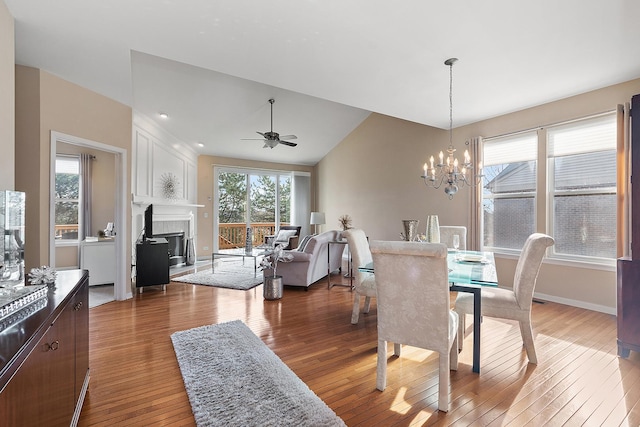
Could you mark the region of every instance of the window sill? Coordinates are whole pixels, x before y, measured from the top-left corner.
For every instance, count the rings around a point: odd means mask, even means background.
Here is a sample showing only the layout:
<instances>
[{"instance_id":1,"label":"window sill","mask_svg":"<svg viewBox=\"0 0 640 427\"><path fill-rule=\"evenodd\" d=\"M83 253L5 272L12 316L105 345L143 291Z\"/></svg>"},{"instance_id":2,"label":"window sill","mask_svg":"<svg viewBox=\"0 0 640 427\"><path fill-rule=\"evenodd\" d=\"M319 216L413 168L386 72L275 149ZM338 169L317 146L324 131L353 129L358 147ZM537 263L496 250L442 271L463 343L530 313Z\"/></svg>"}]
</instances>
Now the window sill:
<instances>
[{"instance_id":1,"label":"window sill","mask_svg":"<svg viewBox=\"0 0 640 427\"><path fill-rule=\"evenodd\" d=\"M79 240L56 240L55 242L55 246L58 247L66 247L79 246Z\"/></svg>"},{"instance_id":2,"label":"window sill","mask_svg":"<svg viewBox=\"0 0 640 427\"><path fill-rule=\"evenodd\" d=\"M563 266L574 268L576 268L615 272L617 268L616 264L616 260L610 260L599 262L590 262L578 260L563 259L551 257L545 257L542 264L547 264ZM516 260L519 260L519 255L514 253L498 252L494 252L494 258Z\"/></svg>"}]
</instances>

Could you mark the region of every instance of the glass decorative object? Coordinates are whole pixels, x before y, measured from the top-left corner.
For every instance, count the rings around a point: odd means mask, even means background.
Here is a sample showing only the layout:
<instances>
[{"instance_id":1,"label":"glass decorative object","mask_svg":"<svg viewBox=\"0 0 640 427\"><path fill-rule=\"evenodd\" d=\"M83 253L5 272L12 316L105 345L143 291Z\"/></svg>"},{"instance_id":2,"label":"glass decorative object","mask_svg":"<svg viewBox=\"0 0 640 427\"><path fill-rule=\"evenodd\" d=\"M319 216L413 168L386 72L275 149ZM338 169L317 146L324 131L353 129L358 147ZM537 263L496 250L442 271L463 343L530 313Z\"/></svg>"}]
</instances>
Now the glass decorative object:
<instances>
[{"instance_id":1,"label":"glass decorative object","mask_svg":"<svg viewBox=\"0 0 640 427\"><path fill-rule=\"evenodd\" d=\"M402 220L404 232L400 236L406 241L417 241L419 220Z\"/></svg>"},{"instance_id":2,"label":"glass decorative object","mask_svg":"<svg viewBox=\"0 0 640 427\"><path fill-rule=\"evenodd\" d=\"M13 191L0 191L0 236L2 236L0 243L0 252L2 256L0 260L0 286L6 287L10 287L24 284L24 258L25 226L25 193Z\"/></svg>"},{"instance_id":3,"label":"glass decorative object","mask_svg":"<svg viewBox=\"0 0 640 427\"><path fill-rule=\"evenodd\" d=\"M437 215L427 215L426 232L426 241L432 243L440 243L440 238L439 221Z\"/></svg>"}]
</instances>

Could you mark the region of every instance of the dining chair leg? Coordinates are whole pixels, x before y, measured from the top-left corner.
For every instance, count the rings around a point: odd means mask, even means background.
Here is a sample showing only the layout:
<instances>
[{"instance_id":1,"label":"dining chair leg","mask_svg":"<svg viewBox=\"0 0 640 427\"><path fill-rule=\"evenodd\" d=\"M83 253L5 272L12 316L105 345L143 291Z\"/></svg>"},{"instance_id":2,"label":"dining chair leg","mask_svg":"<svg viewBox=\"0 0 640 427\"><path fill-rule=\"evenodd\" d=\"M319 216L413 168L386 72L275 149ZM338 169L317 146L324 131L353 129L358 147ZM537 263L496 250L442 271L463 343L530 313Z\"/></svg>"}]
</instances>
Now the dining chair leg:
<instances>
[{"instance_id":1,"label":"dining chair leg","mask_svg":"<svg viewBox=\"0 0 640 427\"><path fill-rule=\"evenodd\" d=\"M447 353L439 353L439 380L438 403L438 409L444 412L448 412L449 406L449 386L450 374L449 370L450 366L450 359L448 351Z\"/></svg>"},{"instance_id":2,"label":"dining chair leg","mask_svg":"<svg viewBox=\"0 0 640 427\"><path fill-rule=\"evenodd\" d=\"M464 337L464 332L466 328L466 314L462 312L456 312L458 315L457 341L457 345L458 351L462 351L463 347Z\"/></svg>"},{"instance_id":3,"label":"dining chair leg","mask_svg":"<svg viewBox=\"0 0 640 427\"><path fill-rule=\"evenodd\" d=\"M519 321L520 328L521 334L526 351L529 362L533 364L537 364L537 357L533 338L532 327L531 322Z\"/></svg>"},{"instance_id":4,"label":"dining chair leg","mask_svg":"<svg viewBox=\"0 0 640 427\"><path fill-rule=\"evenodd\" d=\"M354 294L354 302L352 312L351 323L353 324L357 324L359 319L360 299L360 295L356 294L355 296Z\"/></svg>"},{"instance_id":5,"label":"dining chair leg","mask_svg":"<svg viewBox=\"0 0 640 427\"><path fill-rule=\"evenodd\" d=\"M377 359L377 371L376 388L383 392L386 387L387 361L387 342L383 340L378 340Z\"/></svg>"},{"instance_id":6,"label":"dining chair leg","mask_svg":"<svg viewBox=\"0 0 640 427\"><path fill-rule=\"evenodd\" d=\"M370 309L370 307L371 297L367 296L365 298L364 308L363 313L369 313Z\"/></svg>"}]
</instances>

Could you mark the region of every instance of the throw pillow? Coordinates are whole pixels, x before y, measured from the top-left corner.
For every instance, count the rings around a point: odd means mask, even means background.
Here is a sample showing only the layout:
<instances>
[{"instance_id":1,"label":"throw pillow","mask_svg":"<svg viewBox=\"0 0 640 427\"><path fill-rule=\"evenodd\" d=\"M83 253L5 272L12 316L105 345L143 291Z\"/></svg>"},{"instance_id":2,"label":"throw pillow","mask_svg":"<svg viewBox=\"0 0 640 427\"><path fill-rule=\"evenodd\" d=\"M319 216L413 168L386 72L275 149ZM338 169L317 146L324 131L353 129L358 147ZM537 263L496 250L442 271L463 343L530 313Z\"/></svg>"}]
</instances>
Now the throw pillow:
<instances>
[{"instance_id":1,"label":"throw pillow","mask_svg":"<svg viewBox=\"0 0 640 427\"><path fill-rule=\"evenodd\" d=\"M280 230L275 240L276 242L287 243L288 243L289 239L295 235L296 234L296 230Z\"/></svg>"},{"instance_id":2,"label":"throw pillow","mask_svg":"<svg viewBox=\"0 0 640 427\"><path fill-rule=\"evenodd\" d=\"M296 250L300 252L303 252L305 248L309 241L314 235L308 235L303 238L298 247Z\"/></svg>"}]
</instances>

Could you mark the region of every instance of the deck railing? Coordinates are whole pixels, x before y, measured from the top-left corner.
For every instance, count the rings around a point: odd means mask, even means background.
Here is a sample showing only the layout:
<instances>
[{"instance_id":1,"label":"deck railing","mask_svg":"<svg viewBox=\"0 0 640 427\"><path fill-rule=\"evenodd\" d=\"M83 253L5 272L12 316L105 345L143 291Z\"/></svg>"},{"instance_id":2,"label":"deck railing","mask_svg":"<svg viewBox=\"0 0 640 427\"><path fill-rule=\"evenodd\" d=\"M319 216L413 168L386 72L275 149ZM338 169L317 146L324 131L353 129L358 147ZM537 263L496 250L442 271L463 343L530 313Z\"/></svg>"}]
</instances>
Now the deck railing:
<instances>
[{"instance_id":1,"label":"deck railing","mask_svg":"<svg viewBox=\"0 0 640 427\"><path fill-rule=\"evenodd\" d=\"M247 228L245 223L227 223L219 225L219 249L225 249L245 247L246 237L246 232ZM275 234L276 227L276 223L251 223L252 237L252 246L258 246L264 243L264 237L266 236ZM284 223L281 225L289 225Z\"/></svg>"},{"instance_id":2,"label":"deck railing","mask_svg":"<svg viewBox=\"0 0 640 427\"><path fill-rule=\"evenodd\" d=\"M78 224L67 224L65 225L55 225L55 239L78 239Z\"/></svg>"}]
</instances>

